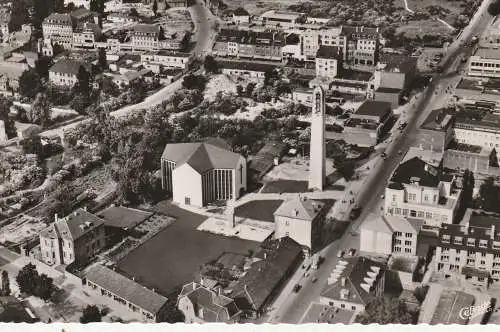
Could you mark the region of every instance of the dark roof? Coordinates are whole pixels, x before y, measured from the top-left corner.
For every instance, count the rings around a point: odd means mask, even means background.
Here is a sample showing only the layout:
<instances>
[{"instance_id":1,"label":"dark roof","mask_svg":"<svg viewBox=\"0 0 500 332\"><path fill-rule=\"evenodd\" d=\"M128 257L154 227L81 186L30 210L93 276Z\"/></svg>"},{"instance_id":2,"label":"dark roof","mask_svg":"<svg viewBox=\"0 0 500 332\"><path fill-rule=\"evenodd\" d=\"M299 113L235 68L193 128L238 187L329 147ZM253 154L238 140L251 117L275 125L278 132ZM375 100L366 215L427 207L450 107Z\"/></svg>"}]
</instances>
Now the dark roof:
<instances>
[{"instance_id":1,"label":"dark roof","mask_svg":"<svg viewBox=\"0 0 500 332\"><path fill-rule=\"evenodd\" d=\"M397 94L401 93L402 89L397 88L383 87L379 87L376 91L376 92L383 93L392 93Z\"/></svg>"},{"instance_id":2,"label":"dark roof","mask_svg":"<svg viewBox=\"0 0 500 332\"><path fill-rule=\"evenodd\" d=\"M418 57L412 57L403 55L393 54L384 54L379 61L379 64L385 64L384 71L391 71L395 72L398 71L405 74L414 71L417 65Z\"/></svg>"},{"instance_id":3,"label":"dark roof","mask_svg":"<svg viewBox=\"0 0 500 332\"><path fill-rule=\"evenodd\" d=\"M296 198L284 201L278 209L274 213L275 215L284 216L295 219L300 219L308 221L311 221L321 212L325 205L325 203L318 201L310 199L298 197Z\"/></svg>"},{"instance_id":4,"label":"dark roof","mask_svg":"<svg viewBox=\"0 0 500 332\"><path fill-rule=\"evenodd\" d=\"M55 238L61 237L63 238L75 240L104 224L103 220L95 215L82 209L78 209L65 217L61 218L44 230L42 231L42 235L46 237Z\"/></svg>"},{"instance_id":5,"label":"dark roof","mask_svg":"<svg viewBox=\"0 0 500 332\"><path fill-rule=\"evenodd\" d=\"M47 24L67 25L73 25L73 23L70 15L68 14L53 13L46 17L42 23Z\"/></svg>"},{"instance_id":6,"label":"dark roof","mask_svg":"<svg viewBox=\"0 0 500 332\"><path fill-rule=\"evenodd\" d=\"M85 68L84 64L82 62L74 60L68 59L62 59L54 64L50 69L49 71L55 72L58 73L62 73L76 75L78 74L81 67Z\"/></svg>"},{"instance_id":7,"label":"dark roof","mask_svg":"<svg viewBox=\"0 0 500 332\"><path fill-rule=\"evenodd\" d=\"M450 123L451 125L454 118L453 113L455 111L448 109L436 109L432 110L421 126L422 129L432 130L439 131L445 131Z\"/></svg>"},{"instance_id":8,"label":"dark roof","mask_svg":"<svg viewBox=\"0 0 500 332\"><path fill-rule=\"evenodd\" d=\"M417 157L413 157L415 158L410 159L405 162L401 163L392 175L391 182L403 184L412 184L412 178L418 179L421 186L432 187L437 187L440 181L439 172L433 166L429 165Z\"/></svg>"},{"instance_id":9,"label":"dark roof","mask_svg":"<svg viewBox=\"0 0 500 332\"><path fill-rule=\"evenodd\" d=\"M462 269L461 274L469 276L474 276L480 278L487 278L491 275L490 274L487 270L484 270L476 268L469 266L464 266Z\"/></svg>"},{"instance_id":10,"label":"dark roof","mask_svg":"<svg viewBox=\"0 0 500 332\"><path fill-rule=\"evenodd\" d=\"M480 214L472 213L469 220L469 225L471 226L487 228L491 228L492 225L494 225L499 228L498 229L500 232L500 216L484 214Z\"/></svg>"},{"instance_id":11,"label":"dark roof","mask_svg":"<svg viewBox=\"0 0 500 332\"><path fill-rule=\"evenodd\" d=\"M389 102L372 100L366 100L355 112L356 114L363 115L370 115L377 116L380 118L387 114L387 113L391 111L391 105Z\"/></svg>"},{"instance_id":12,"label":"dark roof","mask_svg":"<svg viewBox=\"0 0 500 332\"><path fill-rule=\"evenodd\" d=\"M272 294L286 279L290 270L295 267L294 265L302 253L302 249L300 245L288 237L278 240L274 240L267 244L267 248L261 248L260 256L266 252L266 258L252 264L250 268L245 275L240 278L237 283L229 288L232 290L231 297L233 297L240 308L256 311L260 311L264 305L269 301ZM269 247L274 246L274 248Z\"/></svg>"},{"instance_id":13,"label":"dark roof","mask_svg":"<svg viewBox=\"0 0 500 332\"><path fill-rule=\"evenodd\" d=\"M196 311L197 310L203 310L203 321L211 323L225 322L227 320L242 312L236 305L234 300L224 295L215 292L203 286L192 283L189 285L184 286L181 294L188 297Z\"/></svg>"},{"instance_id":14,"label":"dark roof","mask_svg":"<svg viewBox=\"0 0 500 332\"><path fill-rule=\"evenodd\" d=\"M248 16L250 15L243 7L239 7L234 11L234 15L237 16Z\"/></svg>"},{"instance_id":15,"label":"dark roof","mask_svg":"<svg viewBox=\"0 0 500 332\"><path fill-rule=\"evenodd\" d=\"M115 207L110 207L103 211L99 213L99 217L103 218L105 225L110 226L126 229L129 229L134 227L151 217L155 213L119 206L113 206Z\"/></svg>"},{"instance_id":16,"label":"dark roof","mask_svg":"<svg viewBox=\"0 0 500 332\"><path fill-rule=\"evenodd\" d=\"M86 279L106 290L112 293L154 315L158 313L162 307L166 304L167 298L149 289L142 286L134 281L129 279L122 275L102 265L95 265L88 270L86 274Z\"/></svg>"},{"instance_id":17,"label":"dark roof","mask_svg":"<svg viewBox=\"0 0 500 332\"><path fill-rule=\"evenodd\" d=\"M342 57L342 51L340 47L335 46L331 46L321 45L318 50L316 56L317 58L336 59L341 59Z\"/></svg>"},{"instance_id":18,"label":"dark roof","mask_svg":"<svg viewBox=\"0 0 500 332\"><path fill-rule=\"evenodd\" d=\"M371 293L372 287L380 280L380 276L384 274L386 268L385 264L370 259L365 257L348 257L341 260L347 264L340 264L336 266L344 266L344 270L338 270L339 272L338 278L330 284L327 284L320 296L331 299L344 300L350 302L365 304L369 302L373 297ZM348 299L342 299L341 296L343 289L347 289L349 292L347 296ZM342 278L345 278L345 286L342 286ZM371 285L368 284L369 279L373 280Z\"/></svg>"},{"instance_id":19,"label":"dark roof","mask_svg":"<svg viewBox=\"0 0 500 332\"><path fill-rule=\"evenodd\" d=\"M341 29L341 34L346 36L349 38L363 38L374 39L379 36L378 28L372 28L361 26L342 26Z\"/></svg>"},{"instance_id":20,"label":"dark roof","mask_svg":"<svg viewBox=\"0 0 500 332\"><path fill-rule=\"evenodd\" d=\"M176 163L176 168L186 163L188 164L200 173L204 172L211 169L234 169L241 158L241 155L225 149L206 143L175 143L171 144L167 144L163 153L162 158Z\"/></svg>"},{"instance_id":21,"label":"dark roof","mask_svg":"<svg viewBox=\"0 0 500 332\"><path fill-rule=\"evenodd\" d=\"M237 61L232 61L220 60L218 62L221 68L226 69L234 69L250 71L263 72L271 72L278 66L274 65L255 62Z\"/></svg>"},{"instance_id":22,"label":"dark roof","mask_svg":"<svg viewBox=\"0 0 500 332\"><path fill-rule=\"evenodd\" d=\"M134 28L134 33L141 34L149 34L154 35L159 34L160 30L160 26L151 24L137 24Z\"/></svg>"}]
</instances>

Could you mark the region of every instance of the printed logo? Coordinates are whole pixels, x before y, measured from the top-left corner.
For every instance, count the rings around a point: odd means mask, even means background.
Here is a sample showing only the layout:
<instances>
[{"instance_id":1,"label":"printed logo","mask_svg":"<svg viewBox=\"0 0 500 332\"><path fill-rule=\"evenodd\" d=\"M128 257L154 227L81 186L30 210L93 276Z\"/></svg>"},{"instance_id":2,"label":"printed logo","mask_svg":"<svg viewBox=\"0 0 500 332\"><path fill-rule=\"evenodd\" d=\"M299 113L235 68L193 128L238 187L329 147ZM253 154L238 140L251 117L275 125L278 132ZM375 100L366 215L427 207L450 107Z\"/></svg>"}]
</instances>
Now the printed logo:
<instances>
[{"instance_id":1,"label":"printed logo","mask_svg":"<svg viewBox=\"0 0 500 332\"><path fill-rule=\"evenodd\" d=\"M475 317L480 316L492 310L492 309L489 302L486 302L478 306L473 306L463 307L459 312L459 316L460 318L465 320L467 319L471 319Z\"/></svg>"}]
</instances>

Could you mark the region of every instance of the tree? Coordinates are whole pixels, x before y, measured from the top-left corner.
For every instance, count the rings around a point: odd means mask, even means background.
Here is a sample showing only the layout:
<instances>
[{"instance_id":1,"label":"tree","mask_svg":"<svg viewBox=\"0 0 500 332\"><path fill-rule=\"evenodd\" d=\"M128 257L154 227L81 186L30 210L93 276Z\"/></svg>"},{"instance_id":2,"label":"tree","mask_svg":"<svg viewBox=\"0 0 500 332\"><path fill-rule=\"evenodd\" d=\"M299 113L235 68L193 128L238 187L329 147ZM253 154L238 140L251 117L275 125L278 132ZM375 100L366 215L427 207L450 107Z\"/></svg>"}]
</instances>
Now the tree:
<instances>
[{"instance_id":1,"label":"tree","mask_svg":"<svg viewBox=\"0 0 500 332\"><path fill-rule=\"evenodd\" d=\"M219 69L219 65L217 61L215 60L213 56L209 55L205 56L204 67L207 73L218 73Z\"/></svg>"},{"instance_id":2,"label":"tree","mask_svg":"<svg viewBox=\"0 0 500 332\"><path fill-rule=\"evenodd\" d=\"M21 0L12 1L12 5L11 9L10 20L8 24L9 30L10 32L17 31L21 29L22 25L29 22L29 18L28 7L25 1Z\"/></svg>"},{"instance_id":3,"label":"tree","mask_svg":"<svg viewBox=\"0 0 500 332\"><path fill-rule=\"evenodd\" d=\"M498 158L497 153L495 148L494 147L490 155L489 164L490 167L499 167Z\"/></svg>"},{"instance_id":4,"label":"tree","mask_svg":"<svg viewBox=\"0 0 500 332\"><path fill-rule=\"evenodd\" d=\"M500 0L496 0L496 1L491 3L488 7L488 13L493 16L496 16L500 14Z\"/></svg>"},{"instance_id":5,"label":"tree","mask_svg":"<svg viewBox=\"0 0 500 332\"><path fill-rule=\"evenodd\" d=\"M246 90L246 94L248 97L252 97L252 95L256 86L256 83L252 82L249 82L247 85Z\"/></svg>"},{"instance_id":6,"label":"tree","mask_svg":"<svg viewBox=\"0 0 500 332\"><path fill-rule=\"evenodd\" d=\"M7 138L11 138L16 136L16 132L15 123L13 119L9 116L10 110L11 105L12 107L12 102L1 96L0 97L0 121L3 121L4 125L5 132L7 136Z\"/></svg>"},{"instance_id":7,"label":"tree","mask_svg":"<svg viewBox=\"0 0 500 332\"><path fill-rule=\"evenodd\" d=\"M90 3L90 10L98 13L102 15L103 14L104 14L105 9L105 5L104 0L91 0Z\"/></svg>"},{"instance_id":8,"label":"tree","mask_svg":"<svg viewBox=\"0 0 500 332\"><path fill-rule=\"evenodd\" d=\"M500 212L500 186L495 185L495 179L492 177L487 177L483 182L480 187L479 194L480 198L480 202L481 208L487 211L496 212Z\"/></svg>"},{"instance_id":9,"label":"tree","mask_svg":"<svg viewBox=\"0 0 500 332\"><path fill-rule=\"evenodd\" d=\"M337 170L342 177L347 181L351 179L355 172L355 163L354 161L343 158L334 158L334 165Z\"/></svg>"},{"instance_id":10,"label":"tree","mask_svg":"<svg viewBox=\"0 0 500 332\"><path fill-rule=\"evenodd\" d=\"M101 322L102 318L101 312L100 312L99 308L95 305L87 305L84 309L81 317L80 318L80 323L86 323L97 322Z\"/></svg>"},{"instance_id":11,"label":"tree","mask_svg":"<svg viewBox=\"0 0 500 332\"><path fill-rule=\"evenodd\" d=\"M242 96L244 92L244 88L240 85L237 85L236 89L238 96Z\"/></svg>"},{"instance_id":12,"label":"tree","mask_svg":"<svg viewBox=\"0 0 500 332\"><path fill-rule=\"evenodd\" d=\"M50 299L53 293L54 289L53 279L49 277L45 274L41 274L38 279L37 282L34 295L46 301Z\"/></svg>"},{"instance_id":13,"label":"tree","mask_svg":"<svg viewBox=\"0 0 500 332\"><path fill-rule=\"evenodd\" d=\"M462 181L462 192L460 204L457 213L456 219L461 220L465 213L466 209L470 207L473 201L474 177L474 173L466 169L463 174Z\"/></svg>"},{"instance_id":14,"label":"tree","mask_svg":"<svg viewBox=\"0 0 500 332\"><path fill-rule=\"evenodd\" d=\"M41 81L36 69L32 68L23 72L19 79L19 93L24 96L28 98L33 99L42 88Z\"/></svg>"},{"instance_id":15,"label":"tree","mask_svg":"<svg viewBox=\"0 0 500 332\"><path fill-rule=\"evenodd\" d=\"M130 16L134 17L138 17L139 15L136 9L135 8L131 8L130 12Z\"/></svg>"},{"instance_id":16,"label":"tree","mask_svg":"<svg viewBox=\"0 0 500 332\"><path fill-rule=\"evenodd\" d=\"M2 296L8 296L11 294L10 283L8 275L8 271L4 270L2 272L2 285L1 292Z\"/></svg>"},{"instance_id":17,"label":"tree","mask_svg":"<svg viewBox=\"0 0 500 332\"><path fill-rule=\"evenodd\" d=\"M49 74L49 69L51 65L52 61L49 57L45 56L41 56L38 60L35 61L35 68L37 75L38 73L39 78L48 78Z\"/></svg>"},{"instance_id":18,"label":"tree","mask_svg":"<svg viewBox=\"0 0 500 332\"><path fill-rule=\"evenodd\" d=\"M50 106L47 97L45 93L38 93L35 99L27 113L28 120L32 123L38 124L45 128L49 124L50 120Z\"/></svg>"},{"instance_id":19,"label":"tree","mask_svg":"<svg viewBox=\"0 0 500 332\"><path fill-rule=\"evenodd\" d=\"M99 48L98 51L98 63L102 70L109 68L108 67L106 56L106 52L104 48Z\"/></svg>"},{"instance_id":20,"label":"tree","mask_svg":"<svg viewBox=\"0 0 500 332\"><path fill-rule=\"evenodd\" d=\"M206 85L207 79L202 75L196 75L190 74L185 76L183 80L182 85L185 89L196 89L202 91L204 90Z\"/></svg>"},{"instance_id":21,"label":"tree","mask_svg":"<svg viewBox=\"0 0 500 332\"><path fill-rule=\"evenodd\" d=\"M367 303L364 312L357 316L355 322L363 324L416 324L417 313L409 310L405 303L397 298L378 297Z\"/></svg>"},{"instance_id":22,"label":"tree","mask_svg":"<svg viewBox=\"0 0 500 332\"><path fill-rule=\"evenodd\" d=\"M152 10L155 16L157 16L158 7L157 0L155 0L153 1Z\"/></svg>"},{"instance_id":23,"label":"tree","mask_svg":"<svg viewBox=\"0 0 500 332\"><path fill-rule=\"evenodd\" d=\"M36 154L41 159L43 159L43 147L40 136L36 135L32 136L24 139L20 142L23 149L23 153L26 154Z\"/></svg>"},{"instance_id":24,"label":"tree","mask_svg":"<svg viewBox=\"0 0 500 332\"><path fill-rule=\"evenodd\" d=\"M19 288L21 292L32 295L35 291L37 284L38 278L39 276L35 264L29 263L22 268L19 272L16 278L16 282L18 283Z\"/></svg>"}]
</instances>

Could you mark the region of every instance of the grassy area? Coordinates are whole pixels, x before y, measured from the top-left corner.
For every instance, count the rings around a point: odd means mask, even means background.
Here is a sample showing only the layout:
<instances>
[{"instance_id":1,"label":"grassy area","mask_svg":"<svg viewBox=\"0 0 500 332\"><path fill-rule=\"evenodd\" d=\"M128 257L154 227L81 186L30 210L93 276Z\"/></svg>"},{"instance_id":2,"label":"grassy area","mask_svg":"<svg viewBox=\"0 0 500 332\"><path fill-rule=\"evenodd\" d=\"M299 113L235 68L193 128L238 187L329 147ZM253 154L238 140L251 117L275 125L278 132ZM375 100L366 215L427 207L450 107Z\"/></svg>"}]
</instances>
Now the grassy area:
<instances>
[{"instance_id":1,"label":"grassy area","mask_svg":"<svg viewBox=\"0 0 500 332\"><path fill-rule=\"evenodd\" d=\"M244 204L240 206L235 209L235 215L239 217L248 218L263 221L274 222L274 216L273 214L279 207L282 204L283 200L260 200L258 201L252 201Z\"/></svg>"},{"instance_id":2,"label":"grassy area","mask_svg":"<svg viewBox=\"0 0 500 332\"><path fill-rule=\"evenodd\" d=\"M297 5L305 1L302 0L262 0L256 1L235 0L225 1L224 2L228 6L227 10L234 10L239 7L243 7L252 15L259 15L267 11L272 10L287 10L290 5Z\"/></svg>"},{"instance_id":3,"label":"grassy area","mask_svg":"<svg viewBox=\"0 0 500 332\"><path fill-rule=\"evenodd\" d=\"M299 193L304 192L308 190L308 181L282 180L276 180L274 181L267 182L261 192L264 193Z\"/></svg>"},{"instance_id":4,"label":"grassy area","mask_svg":"<svg viewBox=\"0 0 500 332\"><path fill-rule=\"evenodd\" d=\"M430 0L407 0L409 8L417 12L423 12L442 19L453 26L460 28L459 24L464 24L466 20L470 19L473 14L482 1L480 0L461 0L449 1L440 0L442 1Z\"/></svg>"},{"instance_id":5,"label":"grassy area","mask_svg":"<svg viewBox=\"0 0 500 332\"><path fill-rule=\"evenodd\" d=\"M443 23L436 20L428 19L430 20L423 20L409 21L407 24L399 26L396 30L396 34L404 33L406 37L410 38L414 38L417 36L423 37L425 35L448 35L450 32L450 28L443 24Z\"/></svg>"},{"instance_id":6,"label":"grassy area","mask_svg":"<svg viewBox=\"0 0 500 332\"><path fill-rule=\"evenodd\" d=\"M129 277L135 277L135 280L149 287L153 287L163 294L168 294L180 286L193 280L201 265L215 259L225 252L247 254L249 250L257 251L259 243L221 236L206 232L197 231L196 229L207 217L183 210L175 206L163 202L154 207L157 211L176 218L176 222L130 253L118 263L118 269Z\"/></svg>"}]
</instances>

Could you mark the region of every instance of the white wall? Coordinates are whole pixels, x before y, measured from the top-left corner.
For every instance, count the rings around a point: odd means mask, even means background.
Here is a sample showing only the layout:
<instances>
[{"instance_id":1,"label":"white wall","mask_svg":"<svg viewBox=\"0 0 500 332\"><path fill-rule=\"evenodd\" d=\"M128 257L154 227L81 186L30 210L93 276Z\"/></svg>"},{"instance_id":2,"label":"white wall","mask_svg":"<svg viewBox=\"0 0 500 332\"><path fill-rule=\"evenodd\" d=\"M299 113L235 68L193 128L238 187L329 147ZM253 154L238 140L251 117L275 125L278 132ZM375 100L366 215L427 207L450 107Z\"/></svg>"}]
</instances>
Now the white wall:
<instances>
[{"instance_id":1,"label":"white wall","mask_svg":"<svg viewBox=\"0 0 500 332\"><path fill-rule=\"evenodd\" d=\"M360 235L360 251L387 255L391 254L392 250L392 235L385 233L361 228Z\"/></svg>"},{"instance_id":2,"label":"white wall","mask_svg":"<svg viewBox=\"0 0 500 332\"><path fill-rule=\"evenodd\" d=\"M173 201L179 204L185 204L185 197L190 197L190 205L201 207L203 205L202 190L202 186L201 175L188 164L186 163L178 167L173 170L172 180L173 188Z\"/></svg>"},{"instance_id":3,"label":"white wall","mask_svg":"<svg viewBox=\"0 0 500 332\"><path fill-rule=\"evenodd\" d=\"M282 216L275 215L275 238L277 239L282 238L288 236L301 245L311 248L312 243L312 238L311 234L312 228L311 222L309 221L298 219L292 217Z\"/></svg>"}]
</instances>

